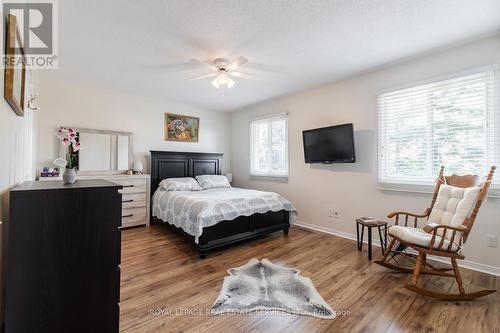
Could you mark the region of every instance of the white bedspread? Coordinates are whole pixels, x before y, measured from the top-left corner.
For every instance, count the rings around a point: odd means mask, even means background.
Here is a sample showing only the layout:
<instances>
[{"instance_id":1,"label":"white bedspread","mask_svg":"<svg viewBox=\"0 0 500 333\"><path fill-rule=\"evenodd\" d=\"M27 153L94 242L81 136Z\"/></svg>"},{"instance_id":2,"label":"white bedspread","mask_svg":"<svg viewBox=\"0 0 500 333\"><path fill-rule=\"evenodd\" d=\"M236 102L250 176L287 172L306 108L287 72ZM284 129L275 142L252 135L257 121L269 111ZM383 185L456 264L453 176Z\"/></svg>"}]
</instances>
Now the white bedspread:
<instances>
[{"instance_id":1,"label":"white bedspread","mask_svg":"<svg viewBox=\"0 0 500 333\"><path fill-rule=\"evenodd\" d=\"M240 216L247 216L257 213L265 213L269 211L275 211L285 210L290 212L290 224L295 221L297 214L295 209L291 203L277 193L235 188L225 188L211 189L200 191L165 191L161 186L153 195L152 215L164 221L181 228L188 234L195 236L195 242L198 243L198 239L202 234L204 227L209 227L225 220L232 220Z\"/></svg>"}]
</instances>

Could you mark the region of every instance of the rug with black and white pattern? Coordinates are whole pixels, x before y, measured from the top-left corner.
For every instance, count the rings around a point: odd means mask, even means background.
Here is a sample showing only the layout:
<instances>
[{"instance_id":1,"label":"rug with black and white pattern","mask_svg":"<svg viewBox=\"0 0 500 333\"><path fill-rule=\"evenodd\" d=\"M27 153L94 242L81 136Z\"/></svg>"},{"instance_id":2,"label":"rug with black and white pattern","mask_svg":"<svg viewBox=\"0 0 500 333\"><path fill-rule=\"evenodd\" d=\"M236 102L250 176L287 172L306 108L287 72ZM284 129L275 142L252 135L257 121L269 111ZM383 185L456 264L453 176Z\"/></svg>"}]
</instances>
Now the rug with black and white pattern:
<instances>
[{"instance_id":1,"label":"rug with black and white pattern","mask_svg":"<svg viewBox=\"0 0 500 333\"><path fill-rule=\"evenodd\" d=\"M333 319L337 315L319 294L312 283L311 279L299 275L299 270L274 264L266 259L259 260L253 257L246 265L228 270L229 276L225 277L221 291L212 308L212 313L217 314L231 313L236 314L247 314L253 312L268 314L276 312L284 312L299 315L304 315L327 319Z\"/></svg>"}]
</instances>

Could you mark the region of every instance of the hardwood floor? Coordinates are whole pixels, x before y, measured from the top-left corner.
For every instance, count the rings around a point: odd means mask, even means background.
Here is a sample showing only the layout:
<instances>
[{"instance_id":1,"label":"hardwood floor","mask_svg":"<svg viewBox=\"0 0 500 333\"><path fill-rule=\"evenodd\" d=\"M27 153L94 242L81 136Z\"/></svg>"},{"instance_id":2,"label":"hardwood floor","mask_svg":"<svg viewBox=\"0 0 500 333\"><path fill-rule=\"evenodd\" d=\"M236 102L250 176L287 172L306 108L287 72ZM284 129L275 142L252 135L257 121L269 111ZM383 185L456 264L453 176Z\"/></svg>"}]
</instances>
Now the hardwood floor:
<instances>
[{"instance_id":1,"label":"hardwood floor","mask_svg":"<svg viewBox=\"0 0 500 333\"><path fill-rule=\"evenodd\" d=\"M471 302L452 302L440 301L414 294L402 287L410 276L391 271L368 261L365 245L362 253L358 252L354 241L292 226L288 237L279 232L266 237L211 253L205 260L199 259L197 250L184 235L165 225L156 225L148 228L144 227L122 230L121 311L120 328L124 332L340 332L500 332L500 292ZM252 257L267 258L276 264L283 264L300 269L302 276L310 277L318 291L334 310L345 312L334 320L323 320L304 316L282 315L266 316L256 315L212 316L204 312L211 307L221 288L227 269L245 264ZM485 288L500 289L500 278L485 274L461 269L466 288L474 289ZM445 277L422 276L419 282L437 290L448 290L457 286L453 279ZM380 257L380 249L374 246L374 258Z\"/></svg>"}]
</instances>

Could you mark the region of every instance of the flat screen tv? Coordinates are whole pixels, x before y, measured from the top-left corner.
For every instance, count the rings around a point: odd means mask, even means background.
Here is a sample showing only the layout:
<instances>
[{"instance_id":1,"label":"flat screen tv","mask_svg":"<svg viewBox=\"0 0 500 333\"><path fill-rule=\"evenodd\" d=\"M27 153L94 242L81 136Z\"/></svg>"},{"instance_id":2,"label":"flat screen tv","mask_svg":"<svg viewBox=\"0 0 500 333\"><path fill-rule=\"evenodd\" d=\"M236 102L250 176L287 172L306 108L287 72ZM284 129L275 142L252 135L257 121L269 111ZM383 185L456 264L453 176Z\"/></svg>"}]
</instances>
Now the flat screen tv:
<instances>
[{"instance_id":1,"label":"flat screen tv","mask_svg":"<svg viewBox=\"0 0 500 333\"><path fill-rule=\"evenodd\" d=\"M304 154L306 163L355 163L354 137L353 132L353 123L339 125L302 131L303 132Z\"/></svg>"}]
</instances>

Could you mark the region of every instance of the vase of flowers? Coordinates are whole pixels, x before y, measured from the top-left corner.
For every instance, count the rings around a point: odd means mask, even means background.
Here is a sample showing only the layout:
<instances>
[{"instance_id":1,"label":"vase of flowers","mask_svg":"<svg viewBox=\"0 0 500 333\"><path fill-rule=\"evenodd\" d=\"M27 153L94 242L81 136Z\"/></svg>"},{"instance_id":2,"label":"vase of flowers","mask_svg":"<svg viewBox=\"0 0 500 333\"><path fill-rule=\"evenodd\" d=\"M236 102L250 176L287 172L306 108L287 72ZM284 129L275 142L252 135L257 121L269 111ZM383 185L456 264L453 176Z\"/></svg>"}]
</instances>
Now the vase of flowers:
<instances>
[{"instance_id":1,"label":"vase of flowers","mask_svg":"<svg viewBox=\"0 0 500 333\"><path fill-rule=\"evenodd\" d=\"M78 165L78 152L80 149L79 135L74 129L70 128L61 127L57 132L57 136L61 142L66 148L66 168L63 175L63 180L65 184L73 184L76 180L76 169Z\"/></svg>"},{"instance_id":2,"label":"vase of flowers","mask_svg":"<svg viewBox=\"0 0 500 333\"><path fill-rule=\"evenodd\" d=\"M73 184L76 180L76 172L74 168L66 168L64 173L63 176L63 180L64 184Z\"/></svg>"}]
</instances>

